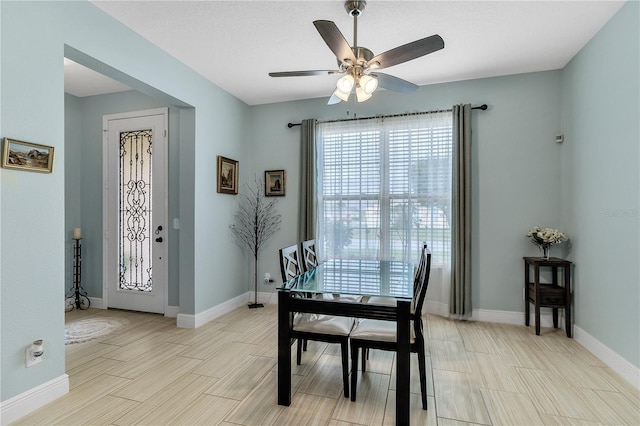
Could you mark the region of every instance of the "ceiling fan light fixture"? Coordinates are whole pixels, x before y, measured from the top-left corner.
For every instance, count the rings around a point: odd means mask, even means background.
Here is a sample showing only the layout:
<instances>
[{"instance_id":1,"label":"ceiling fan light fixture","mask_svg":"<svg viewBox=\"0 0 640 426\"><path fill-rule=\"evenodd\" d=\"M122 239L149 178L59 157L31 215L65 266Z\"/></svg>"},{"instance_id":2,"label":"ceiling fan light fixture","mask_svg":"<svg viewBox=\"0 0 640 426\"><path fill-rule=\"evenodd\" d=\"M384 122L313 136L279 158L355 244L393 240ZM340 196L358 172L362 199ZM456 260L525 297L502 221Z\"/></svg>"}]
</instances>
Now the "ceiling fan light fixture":
<instances>
[{"instance_id":1,"label":"ceiling fan light fixture","mask_svg":"<svg viewBox=\"0 0 640 426\"><path fill-rule=\"evenodd\" d=\"M378 85L378 81L376 78L369 75L364 75L360 77L358 86L362 89L364 93L370 95L377 89Z\"/></svg>"},{"instance_id":2,"label":"ceiling fan light fixture","mask_svg":"<svg viewBox=\"0 0 640 426\"><path fill-rule=\"evenodd\" d=\"M364 89L360 86L356 86L356 94L358 103L366 101L372 97L372 93L366 93Z\"/></svg>"},{"instance_id":3,"label":"ceiling fan light fixture","mask_svg":"<svg viewBox=\"0 0 640 426\"><path fill-rule=\"evenodd\" d=\"M339 79L336 84L337 90L339 92L345 94L348 98L348 96L351 92L353 88L354 84L355 81L353 76L349 74L347 74Z\"/></svg>"},{"instance_id":4,"label":"ceiling fan light fixture","mask_svg":"<svg viewBox=\"0 0 640 426\"><path fill-rule=\"evenodd\" d=\"M341 92L340 89L336 89L333 94L333 95L346 102L348 102L349 96L350 96L350 92L346 93Z\"/></svg>"}]
</instances>

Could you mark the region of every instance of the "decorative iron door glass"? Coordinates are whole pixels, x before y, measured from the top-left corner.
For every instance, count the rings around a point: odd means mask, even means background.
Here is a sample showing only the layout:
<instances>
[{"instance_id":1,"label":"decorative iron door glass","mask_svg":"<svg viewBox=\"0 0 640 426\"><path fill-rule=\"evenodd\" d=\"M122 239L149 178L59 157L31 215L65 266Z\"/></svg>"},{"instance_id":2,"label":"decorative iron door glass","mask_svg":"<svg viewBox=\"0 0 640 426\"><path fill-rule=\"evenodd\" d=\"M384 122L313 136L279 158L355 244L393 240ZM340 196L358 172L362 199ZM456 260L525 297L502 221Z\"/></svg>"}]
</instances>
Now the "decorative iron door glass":
<instances>
[{"instance_id":1,"label":"decorative iron door glass","mask_svg":"<svg viewBox=\"0 0 640 426\"><path fill-rule=\"evenodd\" d=\"M109 264L112 274L109 278L109 307L152 312L164 312L166 256L166 176L165 169L166 147L163 124L163 116L153 116L117 120L117 124L110 126L110 135L109 145L116 151L115 141L111 137L117 140L117 152L112 152L112 156L117 156L117 162L112 169L112 173L118 175L112 181L116 189L111 197L109 212L117 212L117 218L110 230L116 237L117 242L110 247L108 252L112 253L115 261Z\"/></svg>"},{"instance_id":2,"label":"decorative iron door glass","mask_svg":"<svg viewBox=\"0 0 640 426\"><path fill-rule=\"evenodd\" d=\"M152 149L153 131L148 129L120 133L120 168L119 191L120 196L119 243L119 255L120 263L119 286L120 290L134 290L148 292L152 291L152 246L151 242L152 206Z\"/></svg>"}]
</instances>

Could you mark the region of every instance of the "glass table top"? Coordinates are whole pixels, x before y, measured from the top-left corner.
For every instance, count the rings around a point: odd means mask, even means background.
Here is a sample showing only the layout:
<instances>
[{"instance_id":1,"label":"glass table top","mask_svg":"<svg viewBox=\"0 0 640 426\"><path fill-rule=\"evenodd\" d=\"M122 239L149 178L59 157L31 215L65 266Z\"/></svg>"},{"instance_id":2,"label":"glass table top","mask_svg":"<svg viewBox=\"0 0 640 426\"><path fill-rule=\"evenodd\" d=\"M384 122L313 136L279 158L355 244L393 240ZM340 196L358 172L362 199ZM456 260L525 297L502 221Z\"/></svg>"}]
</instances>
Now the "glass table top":
<instances>
[{"instance_id":1,"label":"glass table top","mask_svg":"<svg viewBox=\"0 0 640 426\"><path fill-rule=\"evenodd\" d=\"M403 298L411 299L413 292L413 284L414 264L395 261L364 260L356 259L331 259L319 265L315 268L283 284L277 290L286 291L372 296Z\"/></svg>"}]
</instances>

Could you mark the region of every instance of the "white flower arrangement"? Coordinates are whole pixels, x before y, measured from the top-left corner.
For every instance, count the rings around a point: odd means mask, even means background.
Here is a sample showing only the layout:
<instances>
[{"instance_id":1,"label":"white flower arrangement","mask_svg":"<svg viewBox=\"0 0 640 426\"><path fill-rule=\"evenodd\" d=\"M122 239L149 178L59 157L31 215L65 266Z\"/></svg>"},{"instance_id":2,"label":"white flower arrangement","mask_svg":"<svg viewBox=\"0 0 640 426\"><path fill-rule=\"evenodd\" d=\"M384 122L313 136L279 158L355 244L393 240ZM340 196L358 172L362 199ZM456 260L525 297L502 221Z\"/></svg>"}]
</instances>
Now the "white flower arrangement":
<instances>
[{"instance_id":1,"label":"white flower arrangement","mask_svg":"<svg viewBox=\"0 0 640 426\"><path fill-rule=\"evenodd\" d=\"M548 228L542 228L538 226L534 226L527 234L527 237L531 238L532 242L537 245L541 247L548 247L552 245L558 244L564 241L568 240L567 236L561 232L556 229Z\"/></svg>"}]
</instances>

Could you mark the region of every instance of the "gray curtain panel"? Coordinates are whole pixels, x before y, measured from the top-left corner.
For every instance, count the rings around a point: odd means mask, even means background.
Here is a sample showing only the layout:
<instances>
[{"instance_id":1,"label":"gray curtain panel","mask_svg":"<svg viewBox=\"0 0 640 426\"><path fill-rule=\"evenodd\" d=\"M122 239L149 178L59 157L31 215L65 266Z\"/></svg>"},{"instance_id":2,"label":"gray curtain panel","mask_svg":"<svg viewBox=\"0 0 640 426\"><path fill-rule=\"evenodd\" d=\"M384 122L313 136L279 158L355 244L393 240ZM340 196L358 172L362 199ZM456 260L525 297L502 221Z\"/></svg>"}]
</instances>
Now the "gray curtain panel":
<instances>
[{"instance_id":1,"label":"gray curtain panel","mask_svg":"<svg viewBox=\"0 0 640 426\"><path fill-rule=\"evenodd\" d=\"M304 241L315 238L315 178L316 172L315 159L316 119L307 119L302 121L301 130L301 155L300 190L299 197L300 203L299 210L298 241Z\"/></svg>"},{"instance_id":2,"label":"gray curtain panel","mask_svg":"<svg viewBox=\"0 0 640 426\"><path fill-rule=\"evenodd\" d=\"M461 105L453 105L453 171L452 200L452 238L450 313L454 317L465 319L471 318L472 313L471 262L471 127L471 104Z\"/></svg>"}]
</instances>

